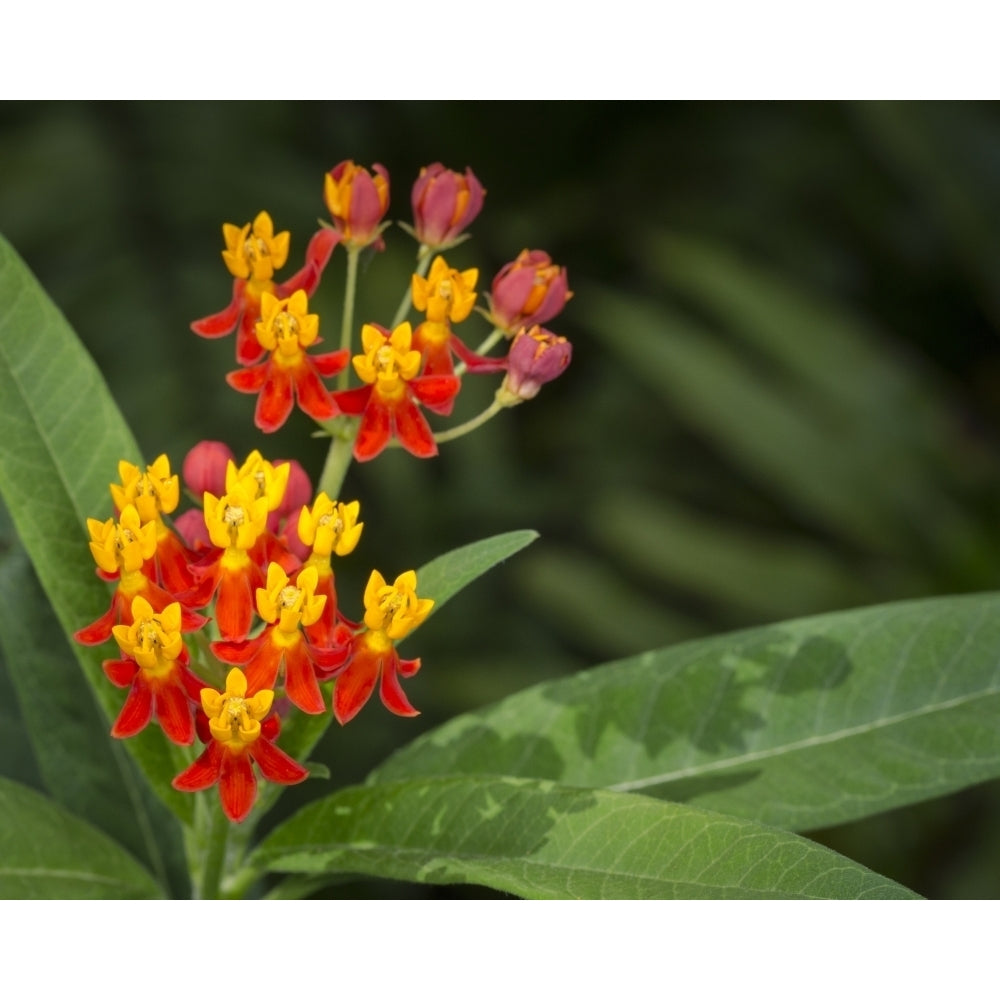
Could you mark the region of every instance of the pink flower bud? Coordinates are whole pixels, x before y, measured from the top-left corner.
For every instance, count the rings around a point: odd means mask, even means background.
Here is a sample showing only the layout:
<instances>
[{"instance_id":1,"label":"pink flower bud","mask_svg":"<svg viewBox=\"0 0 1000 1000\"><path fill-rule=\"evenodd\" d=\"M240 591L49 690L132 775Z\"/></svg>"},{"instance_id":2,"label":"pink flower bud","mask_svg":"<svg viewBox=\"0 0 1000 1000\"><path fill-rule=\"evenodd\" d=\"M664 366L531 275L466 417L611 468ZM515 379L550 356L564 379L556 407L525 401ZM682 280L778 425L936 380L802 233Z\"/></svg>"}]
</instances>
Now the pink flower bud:
<instances>
[{"instance_id":1,"label":"pink flower bud","mask_svg":"<svg viewBox=\"0 0 1000 1000\"><path fill-rule=\"evenodd\" d=\"M324 186L324 199L333 219L335 227L349 245L359 248L375 242L378 249L382 249L382 242L379 237L380 223L387 211L389 203L389 174L381 164L373 164L374 176L365 168L356 165L352 160L343 161L326 174Z\"/></svg>"},{"instance_id":2,"label":"pink flower bud","mask_svg":"<svg viewBox=\"0 0 1000 1000\"><path fill-rule=\"evenodd\" d=\"M216 495L224 494L227 463L234 458L234 454L226 444L216 441L201 441L192 448L185 457L182 468L182 476L187 489L200 499L206 491Z\"/></svg>"},{"instance_id":3,"label":"pink flower bud","mask_svg":"<svg viewBox=\"0 0 1000 1000\"><path fill-rule=\"evenodd\" d=\"M436 248L451 244L480 212L486 192L469 167L464 175L445 168L438 162L422 168L413 188L411 197L417 238L425 245Z\"/></svg>"},{"instance_id":4,"label":"pink flower bud","mask_svg":"<svg viewBox=\"0 0 1000 1000\"><path fill-rule=\"evenodd\" d=\"M497 326L511 333L522 327L528 327L546 322L558 314L572 295L568 288L566 269L553 264L548 254L537 250L523 250L515 260L502 267L492 283L491 318Z\"/></svg>"},{"instance_id":5,"label":"pink flower bud","mask_svg":"<svg viewBox=\"0 0 1000 1000\"><path fill-rule=\"evenodd\" d=\"M569 364L573 348L566 339L536 325L529 330L522 329L514 338L507 357L507 374L497 395L502 405L511 406L535 396L542 385L558 377Z\"/></svg>"}]
</instances>

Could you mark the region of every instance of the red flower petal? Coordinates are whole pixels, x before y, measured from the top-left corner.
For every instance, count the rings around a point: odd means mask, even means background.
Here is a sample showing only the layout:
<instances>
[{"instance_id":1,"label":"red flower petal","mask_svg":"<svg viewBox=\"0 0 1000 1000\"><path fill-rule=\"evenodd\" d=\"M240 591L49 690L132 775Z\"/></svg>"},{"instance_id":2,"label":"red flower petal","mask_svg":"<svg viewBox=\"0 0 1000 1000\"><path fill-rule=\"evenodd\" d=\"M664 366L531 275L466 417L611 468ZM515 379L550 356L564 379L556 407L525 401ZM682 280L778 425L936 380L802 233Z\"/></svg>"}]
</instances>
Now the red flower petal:
<instances>
[{"instance_id":1,"label":"red flower petal","mask_svg":"<svg viewBox=\"0 0 1000 1000\"><path fill-rule=\"evenodd\" d=\"M239 322L244 305L244 290L246 282L242 279L235 279L233 286L233 293L231 301L225 309L217 313L192 322L191 329L197 334L206 338L216 338L230 334Z\"/></svg>"},{"instance_id":2,"label":"red flower petal","mask_svg":"<svg viewBox=\"0 0 1000 1000\"><path fill-rule=\"evenodd\" d=\"M439 407L452 401L458 393L461 385L458 377L442 375L429 375L416 378L410 381L409 386L412 393L419 401L432 408Z\"/></svg>"},{"instance_id":3,"label":"red flower petal","mask_svg":"<svg viewBox=\"0 0 1000 1000\"><path fill-rule=\"evenodd\" d=\"M257 653L246 666L244 672L247 680L248 694L252 695L261 690L273 689L276 684L284 650L271 641L269 633L274 628L270 625L261 638L261 644Z\"/></svg>"},{"instance_id":4,"label":"red flower petal","mask_svg":"<svg viewBox=\"0 0 1000 1000\"><path fill-rule=\"evenodd\" d=\"M210 648L213 654L221 661L226 664L245 665L256 655L263 639L262 635L253 639L241 641L215 641L210 643Z\"/></svg>"},{"instance_id":5,"label":"red flower petal","mask_svg":"<svg viewBox=\"0 0 1000 1000\"><path fill-rule=\"evenodd\" d=\"M289 279L276 287L274 293L278 299L290 297L293 292L302 289L310 298L318 286L323 272L337 243L342 239L341 234L333 229L323 227L313 235L307 247L305 265Z\"/></svg>"},{"instance_id":6,"label":"red flower petal","mask_svg":"<svg viewBox=\"0 0 1000 1000\"><path fill-rule=\"evenodd\" d=\"M156 716L165 735L175 744L186 746L193 743L195 732L192 705L180 684L180 678L176 678L171 682L163 684L155 694L154 704Z\"/></svg>"},{"instance_id":7,"label":"red flower petal","mask_svg":"<svg viewBox=\"0 0 1000 1000\"><path fill-rule=\"evenodd\" d=\"M317 420L328 420L340 412L332 395L321 382L317 373L311 365L312 358L304 356L301 363L294 371L295 390L299 406L303 411Z\"/></svg>"},{"instance_id":8,"label":"red flower petal","mask_svg":"<svg viewBox=\"0 0 1000 1000\"><path fill-rule=\"evenodd\" d=\"M232 822L241 822L249 814L256 798L257 785L250 758L246 752L240 753L224 752L219 780L219 793L223 811Z\"/></svg>"},{"instance_id":9,"label":"red flower petal","mask_svg":"<svg viewBox=\"0 0 1000 1000\"><path fill-rule=\"evenodd\" d=\"M153 692L140 670L136 675L124 705L110 732L113 737L121 739L133 736L145 728L152 716L153 704Z\"/></svg>"},{"instance_id":10,"label":"red flower petal","mask_svg":"<svg viewBox=\"0 0 1000 1000\"><path fill-rule=\"evenodd\" d=\"M308 771L267 739L260 737L249 747L249 753L260 768L262 774L267 780L280 784L296 784L308 778Z\"/></svg>"},{"instance_id":11,"label":"red flower petal","mask_svg":"<svg viewBox=\"0 0 1000 1000\"><path fill-rule=\"evenodd\" d=\"M380 399L373 392L364 411L353 449L354 457L359 461L366 461L372 459L384 449L391 437L392 420L390 411Z\"/></svg>"},{"instance_id":12,"label":"red flower petal","mask_svg":"<svg viewBox=\"0 0 1000 1000\"><path fill-rule=\"evenodd\" d=\"M116 686L122 688L130 686L139 668L137 663L132 659L121 659L119 660L107 660L102 663L102 667L109 680Z\"/></svg>"},{"instance_id":13,"label":"red flower petal","mask_svg":"<svg viewBox=\"0 0 1000 1000\"><path fill-rule=\"evenodd\" d=\"M438 450L430 428L425 419L414 402L408 396L398 402L394 412L396 435L405 449L417 457L431 457L437 454Z\"/></svg>"},{"instance_id":14,"label":"red flower petal","mask_svg":"<svg viewBox=\"0 0 1000 1000\"><path fill-rule=\"evenodd\" d=\"M195 762L173 779L172 787L181 791L197 792L213 786L219 779L225 753L225 747L213 739Z\"/></svg>"},{"instance_id":15,"label":"red flower petal","mask_svg":"<svg viewBox=\"0 0 1000 1000\"><path fill-rule=\"evenodd\" d=\"M322 714L325 708L323 696L319 688L311 660L308 655L305 640L300 638L299 642L285 650L285 692L290 701L304 712L311 714Z\"/></svg>"},{"instance_id":16,"label":"red flower petal","mask_svg":"<svg viewBox=\"0 0 1000 1000\"><path fill-rule=\"evenodd\" d=\"M266 362L261 364L227 373L225 377L228 384L238 391L248 393L257 393L262 389L267 379L270 362Z\"/></svg>"},{"instance_id":17,"label":"red flower petal","mask_svg":"<svg viewBox=\"0 0 1000 1000\"><path fill-rule=\"evenodd\" d=\"M95 621L74 633L74 639L84 645L99 645L111 638L113 625L117 624L124 603L117 589L112 598L111 607Z\"/></svg>"},{"instance_id":18,"label":"red flower petal","mask_svg":"<svg viewBox=\"0 0 1000 1000\"><path fill-rule=\"evenodd\" d=\"M317 372L324 377L330 377L338 374L345 368L350 356L350 349L343 349L339 351L313 355L309 356Z\"/></svg>"},{"instance_id":19,"label":"red flower petal","mask_svg":"<svg viewBox=\"0 0 1000 1000\"><path fill-rule=\"evenodd\" d=\"M334 397L342 413L349 415L361 415L367 408L373 389L371 385L365 385L349 390L345 390L334 393Z\"/></svg>"},{"instance_id":20,"label":"red flower petal","mask_svg":"<svg viewBox=\"0 0 1000 1000\"><path fill-rule=\"evenodd\" d=\"M380 696L385 707L395 714L406 717L412 717L420 714L408 700L399 683L397 675L398 656L394 649L391 654L383 660L380 688Z\"/></svg>"},{"instance_id":21,"label":"red flower petal","mask_svg":"<svg viewBox=\"0 0 1000 1000\"><path fill-rule=\"evenodd\" d=\"M245 308L237 330L236 361L242 365L253 365L264 355L265 350L256 337L255 328L257 322L260 318L260 306L259 301L248 301Z\"/></svg>"},{"instance_id":22,"label":"red flower petal","mask_svg":"<svg viewBox=\"0 0 1000 1000\"><path fill-rule=\"evenodd\" d=\"M239 641L246 638L252 625L254 610L254 603L251 583L246 573L238 571L230 572L223 570L220 575L220 580L215 609L215 616L221 635L226 639Z\"/></svg>"},{"instance_id":23,"label":"red flower petal","mask_svg":"<svg viewBox=\"0 0 1000 1000\"><path fill-rule=\"evenodd\" d=\"M350 721L368 701L375 687L380 667L381 658L373 655L361 646L356 652L349 666L338 679L334 690L333 711L336 718L343 725Z\"/></svg>"},{"instance_id":24,"label":"red flower petal","mask_svg":"<svg viewBox=\"0 0 1000 1000\"><path fill-rule=\"evenodd\" d=\"M271 361L269 368L269 374L258 399L254 421L257 427L266 433L271 433L279 429L287 419L292 409L294 400L293 383L288 371Z\"/></svg>"}]
</instances>

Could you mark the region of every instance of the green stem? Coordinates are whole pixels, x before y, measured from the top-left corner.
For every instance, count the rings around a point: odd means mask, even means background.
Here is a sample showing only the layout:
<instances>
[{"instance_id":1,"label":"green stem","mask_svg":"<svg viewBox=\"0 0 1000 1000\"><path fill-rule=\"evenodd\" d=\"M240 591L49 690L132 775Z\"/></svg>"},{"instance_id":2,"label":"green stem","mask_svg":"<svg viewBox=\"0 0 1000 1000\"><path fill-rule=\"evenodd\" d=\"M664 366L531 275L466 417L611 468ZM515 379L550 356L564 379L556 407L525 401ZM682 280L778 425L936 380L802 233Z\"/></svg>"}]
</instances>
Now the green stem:
<instances>
[{"instance_id":1,"label":"green stem","mask_svg":"<svg viewBox=\"0 0 1000 1000\"><path fill-rule=\"evenodd\" d=\"M340 417L333 422L331 443L316 492L325 492L330 499L335 501L339 498L343 482L352 459L353 444L359 424L359 419L350 417Z\"/></svg>"},{"instance_id":2,"label":"green stem","mask_svg":"<svg viewBox=\"0 0 1000 1000\"><path fill-rule=\"evenodd\" d=\"M406 317L412 304L412 282L409 282L400 304L394 316L390 327L390 331L394 330ZM415 273L421 277L425 276L430 266L432 250L424 244L420 244L417 253L417 263Z\"/></svg>"},{"instance_id":3,"label":"green stem","mask_svg":"<svg viewBox=\"0 0 1000 1000\"><path fill-rule=\"evenodd\" d=\"M358 268L359 251L356 247L347 246L347 269L345 291L342 318L340 343L341 349L350 349L352 345L353 319L354 315ZM345 390L348 385L350 365L346 367L338 376L337 390Z\"/></svg>"},{"instance_id":4,"label":"green stem","mask_svg":"<svg viewBox=\"0 0 1000 1000\"><path fill-rule=\"evenodd\" d=\"M464 423L434 435L434 439L438 444L458 438L478 428L505 408L501 403L494 399L490 406L482 412Z\"/></svg>"},{"instance_id":5,"label":"green stem","mask_svg":"<svg viewBox=\"0 0 1000 1000\"><path fill-rule=\"evenodd\" d=\"M200 899L220 899L220 888L225 859L230 823L220 806L216 805L213 810L208 842L208 849L202 872L200 892Z\"/></svg>"}]
</instances>

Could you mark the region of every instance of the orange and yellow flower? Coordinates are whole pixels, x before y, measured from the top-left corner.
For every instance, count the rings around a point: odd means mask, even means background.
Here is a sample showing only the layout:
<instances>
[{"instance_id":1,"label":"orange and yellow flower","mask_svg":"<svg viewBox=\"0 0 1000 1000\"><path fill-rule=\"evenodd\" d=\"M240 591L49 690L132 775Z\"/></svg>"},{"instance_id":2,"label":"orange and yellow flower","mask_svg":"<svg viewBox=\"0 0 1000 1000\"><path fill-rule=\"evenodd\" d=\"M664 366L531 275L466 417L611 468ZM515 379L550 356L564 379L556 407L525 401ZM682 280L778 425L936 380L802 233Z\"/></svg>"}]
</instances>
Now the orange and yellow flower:
<instances>
[{"instance_id":1,"label":"orange and yellow flower","mask_svg":"<svg viewBox=\"0 0 1000 1000\"><path fill-rule=\"evenodd\" d=\"M168 738L179 746L192 744L195 733L193 703L204 684L188 668L189 657L181 635L182 608L178 602L170 603L162 612L155 612L145 598L137 595L131 603L131 624L114 625L112 632L123 656L121 660L107 660L102 664L105 674L117 687L129 687L129 693L110 733L117 738L127 738L141 732L154 717Z\"/></svg>"},{"instance_id":2,"label":"orange and yellow flower","mask_svg":"<svg viewBox=\"0 0 1000 1000\"><path fill-rule=\"evenodd\" d=\"M437 454L437 443L416 402L438 412L449 408L460 387L458 378L446 375L418 375L423 361L420 352L412 348L413 333L409 322L403 322L392 333L376 324L365 324L362 329L363 352L352 359L356 373L366 385L334 394L341 412L362 417L354 447L354 457L360 461L367 461L380 453L394 436L404 447L418 457L429 457Z\"/></svg>"},{"instance_id":3,"label":"orange and yellow flower","mask_svg":"<svg viewBox=\"0 0 1000 1000\"><path fill-rule=\"evenodd\" d=\"M340 237L333 229L321 228L311 239L307 249L305 266L286 282L276 284L273 279L274 272L284 266L288 256L290 236L287 231L276 234L269 213L261 211L252 222L240 227L227 223L222 226L225 248L222 252L223 260L234 279L231 303L220 312L193 322L190 327L198 335L208 338L219 338L237 330L236 360L242 365L252 365L260 359L265 350L255 335L255 325L260 317L263 294L268 293L279 299L286 298L300 290L311 296L318 286L324 269Z\"/></svg>"},{"instance_id":4,"label":"orange and yellow flower","mask_svg":"<svg viewBox=\"0 0 1000 1000\"><path fill-rule=\"evenodd\" d=\"M286 422L296 400L301 409L318 421L328 420L339 412L336 402L319 378L338 374L347 364L349 353L348 349L310 356L305 350L318 340L319 316L308 312L308 299L305 291L299 290L286 299L279 299L267 292L262 295L260 321L255 325L256 337L262 348L270 352L270 357L266 362L229 373L225 378L233 388L246 393L259 393L255 414L255 426L268 433L276 431Z\"/></svg>"},{"instance_id":5,"label":"orange and yellow flower","mask_svg":"<svg viewBox=\"0 0 1000 1000\"><path fill-rule=\"evenodd\" d=\"M393 713L402 716L414 716L420 714L409 702L399 683L399 676L410 677L419 670L421 660L401 660L394 645L423 622L430 613L435 601L416 597L416 572L410 570L398 576L392 585L387 584L380 572L373 570L364 594L366 630L359 632L352 641L350 660L338 674L333 701L334 716L343 725L353 718L368 701L377 683L383 704Z\"/></svg>"},{"instance_id":6,"label":"orange and yellow flower","mask_svg":"<svg viewBox=\"0 0 1000 1000\"><path fill-rule=\"evenodd\" d=\"M324 199L331 214L336 231L348 246L359 249L372 244L380 251L385 247L380 235L384 226L380 224L388 209L390 191L389 174L381 164L373 164L374 176L366 169L347 159L335 166L324 177Z\"/></svg>"},{"instance_id":7,"label":"orange and yellow flower","mask_svg":"<svg viewBox=\"0 0 1000 1000\"><path fill-rule=\"evenodd\" d=\"M214 642L211 646L213 653L225 663L241 665L244 669L249 690L274 689L283 671L285 693L291 702L306 713L317 714L324 712L324 700L317 681L317 672L324 674L343 663L349 651L347 644L335 649L317 649L309 643L300 626L310 626L318 621L326 601L325 596L316 594L317 570L311 566L300 571L294 583L276 562L268 566L266 585L256 591L256 607L261 618L268 624L259 637L243 642Z\"/></svg>"},{"instance_id":8,"label":"orange and yellow flower","mask_svg":"<svg viewBox=\"0 0 1000 1000\"><path fill-rule=\"evenodd\" d=\"M257 797L257 782L253 767L254 762L265 779L280 784L294 784L303 781L309 772L275 745L280 726L277 716L269 716L274 697L273 690L261 690L248 699L246 678L239 668L232 668L227 677L224 692L204 686L199 695L205 723L207 747L198 759L173 780L173 787L179 791L197 792L218 784L221 807L231 822L241 822L250 812Z\"/></svg>"}]
</instances>

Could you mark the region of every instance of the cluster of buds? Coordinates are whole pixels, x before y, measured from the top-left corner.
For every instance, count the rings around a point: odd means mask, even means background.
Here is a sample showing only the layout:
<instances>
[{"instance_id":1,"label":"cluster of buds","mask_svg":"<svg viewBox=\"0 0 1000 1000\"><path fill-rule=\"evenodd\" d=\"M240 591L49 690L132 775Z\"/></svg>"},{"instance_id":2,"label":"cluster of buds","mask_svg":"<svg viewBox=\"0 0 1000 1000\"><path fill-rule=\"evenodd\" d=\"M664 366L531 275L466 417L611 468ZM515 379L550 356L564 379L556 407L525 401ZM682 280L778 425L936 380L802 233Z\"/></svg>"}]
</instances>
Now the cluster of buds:
<instances>
[{"instance_id":1,"label":"cluster of buds","mask_svg":"<svg viewBox=\"0 0 1000 1000\"><path fill-rule=\"evenodd\" d=\"M309 312L309 299L338 243L351 255L369 247L382 251L390 201L390 177L379 163L370 170L346 160L325 174L323 196L331 218L310 240L304 266L291 280L276 286L272 274L287 260L290 238L287 232L275 234L270 216L262 211L251 225L225 225L223 259L234 278L232 302L224 311L191 324L195 333L213 338L238 329L236 359L242 367L226 375L230 387L257 396L254 422L262 432L275 432L285 423L295 404L329 432L336 417L355 417L353 457L361 462L373 458L392 442L421 458L436 455L439 436L432 431L424 410L445 418L451 414L465 374L505 374L494 405L496 410L533 398L541 385L559 375L570 361L571 344L542 326L558 314L570 297L566 271L541 250L525 250L495 274L485 308L476 306L479 269L454 269L442 254L467 239L466 230L484 206L485 190L470 168L461 174L436 163L422 169L412 188L413 225L399 224L419 241L418 264L397 319L387 326L374 321L361 324L357 344L353 343L352 316L346 316L340 350L322 353L309 352L320 340L320 315ZM474 351L454 331L475 312L492 322L493 330ZM510 345L502 357L487 353L502 339ZM352 370L361 384L351 388L348 383ZM323 380L337 377L337 386L329 387ZM420 316L407 317L409 303Z\"/></svg>"},{"instance_id":2,"label":"cluster of buds","mask_svg":"<svg viewBox=\"0 0 1000 1000\"><path fill-rule=\"evenodd\" d=\"M415 572L404 572L391 585L374 570L365 589L363 621L348 620L338 605L332 558L350 555L361 538L360 504L334 501L321 491L313 498L309 479L296 461L269 463L255 450L240 467L225 444L204 441L189 452L183 467L185 490L203 502L173 518L181 497L180 480L163 454L145 470L124 461L119 464L120 482L109 486L116 516L87 522L98 575L116 585L108 611L74 635L81 644L96 645L114 638L121 657L103 662L108 679L129 692L111 733L118 738L133 737L154 720L173 743L188 747L199 734L206 751L173 781L179 790L196 791L218 784L224 813L237 823L248 814L257 796L253 761L267 780L287 784L304 780L307 770L274 745L280 730L278 702L314 715L328 711L321 683L333 681L332 713L343 725L357 714L379 684L382 701L392 713L416 716L398 681L417 672L421 661L400 659L395 645L428 617L434 601L417 597Z\"/></svg>"}]
</instances>

